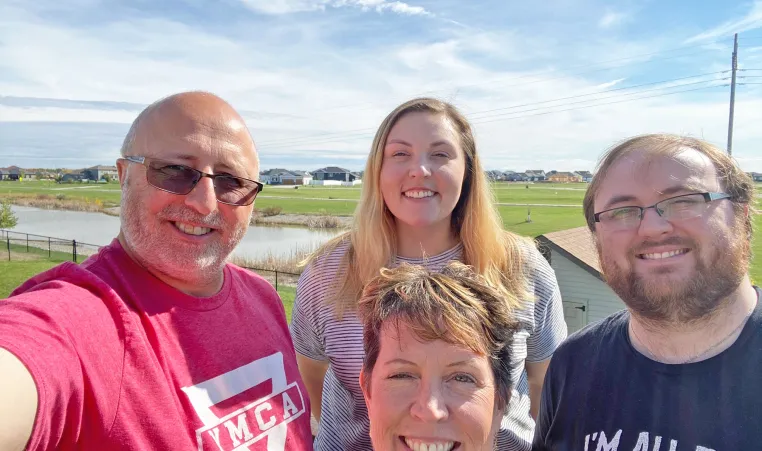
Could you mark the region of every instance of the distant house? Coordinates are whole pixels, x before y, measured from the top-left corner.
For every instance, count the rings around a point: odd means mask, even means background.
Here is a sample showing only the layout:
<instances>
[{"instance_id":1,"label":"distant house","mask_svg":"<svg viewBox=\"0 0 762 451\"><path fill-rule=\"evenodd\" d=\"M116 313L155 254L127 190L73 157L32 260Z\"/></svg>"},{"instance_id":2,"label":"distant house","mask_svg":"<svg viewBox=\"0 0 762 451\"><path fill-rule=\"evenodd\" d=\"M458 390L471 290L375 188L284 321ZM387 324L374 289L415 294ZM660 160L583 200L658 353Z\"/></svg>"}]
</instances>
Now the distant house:
<instances>
[{"instance_id":1,"label":"distant house","mask_svg":"<svg viewBox=\"0 0 762 451\"><path fill-rule=\"evenodd\" d=\"M39 170L35 173L36 178L39 180L51 179L55 178L55 174L52 173L52 172Z\"/></svg>"},{"instance_id":2,"label":"distant house","mask_svg":"<svg viewBox=\"0 0 762 451\"><path fill-rule=\"evenodd\" d=\"M752 172L750 172L749 175L755 182L762 182L762 173Z\"/></svg>"},{"instance_id":3,"label":"distant house","mask_svg":"<svg viewBox=\"0 0 762 451\"><path fill-rule=\"evenodd\" d=\"M8 169L6 168L0 168L0 180L8 180L10 174Z\"/></svg>"},{"instance_id":4,"label":"distant house","mask_svg":"<svg viewBox=\"0 0 762 451\"><path fill-rule=\"evenodd\" d=\"M563 183L582 182L582 177L576 173L568 172L556 172L548 177L547 179L552 182L559 183Z\"/></svg>"},{"instance_id":5,"label":"distant house","mask_svg":"<svg viewBox=\"0 0 762 451\"><path fill-rule=\"evenodd\" d=\"M492 181L500 181L505 180L505 176L503 172L496 170L490 170L485 172L486 176Z\"/></svg>"},{"instance_id":6,"label":"distant house","mask_svg":"<svg viewBox=\"0 0 762 451\"><path fill-rule=\"evenodd\" d=\"M551 170L544 175L546 175L546 179L555 174L559 172L555 170Z\"/></svg>"},{"instance_id":7,"label":"distant house","mask_svg":"<svg viewBox=\"0 0 762 451\"><path fill-rule=\"evenodd\" d=\"M592 177L593 177L592 173L588 171L575 171L575 173L582 177L582 181L588 183L592 181Z\"/></svg>"},{"instance_id":8,"label":"distant house","mask_svg":"<svg viewBox=\"0 0 762 451\"><path fill-rule=\"evenodd\" d=\"M66 173L62 175L61 182L63 183L79 181L85 179L84 172L74 172L70 173Z\"/></svg>"},{"instance_id":9,"label":"distant house","mask_svg":"<svg viewBox=\"0 0 762 451\"><path fill-rule=\"evenodd\" d=\"M295 170L291 170L286 174L282 174L280 178L282 184L287 185L308 185L312 180L312 175L305 171Z\"/></svg>"},{"instance_id":10,"label":"distant house","mask_svg":"<svg viewBox=\"0 0 762 451\"><path fill-rule=\"evenodd\" d=\"M625 304L604 281L592 236L588 228L585 226L572 229L549 233L540 236L536 239L543 254L549 262L556 275L563 302L564 315L569 334L625 308Z\"/></svg>"},{"instance_id":11,"label":"distant house","mask_svg":"<svg viewBox=\"0 0 762 451\"><path fill-rule=\"evenodd\" d=\"M264 184L267 185L271 184L271 180L270 170L265 170L267 171L261 171L259 174L258 182L259 181Z\"/></svg>"},{"instance_id":12,"label":"distant house","mask_svg":"<svg viewBox=\"0 0 762 451\"><path fill-rule=\"evenodd\" d=\"M506 175L505 178L506 181L517 182L523 182L528 181L528 176L524 173L513 172L513 173Z\"/></svg>"},{"instance_id":13,"label":"distant house","mask_svg":"<svg viewBox=\"0 0 762 451\"><path fill-rule=\"evenodd\" d=\"M108 166L98 165L82 170L83 178L90 180L98 181L106 178L103 176L107 176L113 179L118 178L118 172L116 166Z\"/></svg>"},{"instance_id":14,"label":"distant house","mask_svg":"<svg viewBox=\"0 0 762 451\"><path fill-rule=\"evenodd\" d=\"M315 181L328 181L351 182L360 179L360 175L343 168L337 167L325 167L311 172Z\"/></svg>"},{"instance_id":15,"label":"distant house","mask_svg":"<svg viewBox=\"0 0 762 451\"><path fill-rule=\"evenodd\" d=\"M275 185L281 184L286 185L308 185L312 180L312 175L309 173L304 171L275 168L260 173L260 183Z\"/></svg>"},{"instance_id":16,"label":"distant house","mask_svg":"<svg viewBox=\"0 0 762 451\"><path fill-rule=\"evenodd\" d=\"M5 179L7 180L16 181L23 179L24 173L22 169L17 166L11 166L7 168L6 167L7 174Z\"/></svg>"},{"instance_id":17,"label":"distant house","mask_svg":"<svg viewBox=\"0 0 762 451\"><path fill-rule=\"evenodd\" d=\"M278 168L274 168L261 172L259 181L265 184L281 184L281 175L290 173L287 169Z\"/></svg>"},{"instance_id":18,"label":"distant house","mask_svg":"<svg viewBox=\"0 0 762 451\"><path fill-rule=\"evenodd\" d=\"M531 181L535 182L540 181L545 181L546 179L546 175L544 170L526 170L525 173L527 177L527 181Z\"/></svg>"}]
</instances>

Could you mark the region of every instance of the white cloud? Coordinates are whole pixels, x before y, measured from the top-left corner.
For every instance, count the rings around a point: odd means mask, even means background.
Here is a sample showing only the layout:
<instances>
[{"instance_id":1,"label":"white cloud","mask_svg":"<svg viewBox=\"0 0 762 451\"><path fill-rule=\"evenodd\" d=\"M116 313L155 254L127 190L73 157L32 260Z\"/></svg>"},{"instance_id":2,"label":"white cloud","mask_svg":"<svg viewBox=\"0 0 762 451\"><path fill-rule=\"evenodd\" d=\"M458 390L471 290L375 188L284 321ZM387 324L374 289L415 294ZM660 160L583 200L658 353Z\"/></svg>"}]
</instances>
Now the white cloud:
<instances>
[{"instance_id":1,"label":"white cloud","mask_svg":"<svg viewBox=\"0 0 762 451\"><path fill-rule=\"evenodd\" d=\"M356 8L366 11L373 10L379 13L386 11L390 11L402 15L433 15L424 8L399 1L377 0L241 0L246 6L257 12L272 15L324 10L328 7L337 8L347 7Z\"/></svg>"},{"instance_id":2,"label":"white cloud","mask_svg":"<svg viewBox=\"0 0 762 451\"><path fill-rule=\"evenodd\" d=\"M599 28L608 29L618 25L624 22L628 15L620 12L609 11L599 20L598 24Z\"/></svg>"},{"instance_id":3,"label":"white cloud","mask_svg":"<svg viewBox=\"0 0 762 451\"><path fill-rule=\"evenodd\" d=\"M740 33L751 30L762 28L762 0L756 0L752 5L748 13L743 17L725 22L713 28L692 37L685 41L686 44L711 40L731 35L735 33Z\"/></svg>"},{"instance_id":4,"label":"white cloud","mask_svg":"<svg viewBox=\"0 0 762 451\"><path fill-rule=\"evenodd\" d=\"M626 78L621 78L614 80L596 86L595 88L599 90L604 90L608 88L612 87L626 80Z\"/></svg>"},{"instance_id":5,"label":"white cloud","mask_svg":"<svg viewBox=\"0 0 762 451\"><path fill-rule=\"evenodd\" d=\"M0 75L0 92L16 100L0 99L0 116L6 125L0 122L0 167L15 163L9 155L28 155L41 161L76 150L83 160L113 160L126 127L142 106L168 94L188 89L205 89L221 95L242 112L261 150L263 164L310 169L334 163L359 170L368 153L376 127L392 108L411 97L427 93L451 100L473 120L481 154L488 168L524 170L534 167L562 170L591 169L600 153L612 143L632 134L663 131L692 133L724 145L727 120L727 93L708 90L702 97L672 96L522 118L517 114L498 117L491 110L601 91L616 86L639 83L632 75L634 68L645 67L648 57L633 61L642 65L606 73L589 71L623 64L596 65L598 61L656 52L667 47L655 38L620 42L608 37L570 44L568 55L551 38L528 36L514 29L478 30L458 28L425 39L415 36L374 44L348 46L331 34L341 23L329 14L291 20L266 16L263 25L226 34L164 18L132 18L75 28L49 22L25 10L0 7L0 65L13 71L13 78ZM757 124L762 123L761 93L749 90L737 93L735 154L748 170L762 170L762 162L753 159L762 135ZM395 2L375 0L355 0L339 6L377 10ZM316 1L267 1L274 10L315 7ZM352 31L360 35L362 25Z\"/></svg>"},{"instance_id":6,"label":"white cloud","mask_svg":"<svg viewBox=\"0 0 762 451\"><path fill-rule=\"evenodd\" d=\"M286 14L319 10L324 8L326 2L309 0L241 0L244 5L257 12L267 14Z\"/></svg>"}]
</instances>

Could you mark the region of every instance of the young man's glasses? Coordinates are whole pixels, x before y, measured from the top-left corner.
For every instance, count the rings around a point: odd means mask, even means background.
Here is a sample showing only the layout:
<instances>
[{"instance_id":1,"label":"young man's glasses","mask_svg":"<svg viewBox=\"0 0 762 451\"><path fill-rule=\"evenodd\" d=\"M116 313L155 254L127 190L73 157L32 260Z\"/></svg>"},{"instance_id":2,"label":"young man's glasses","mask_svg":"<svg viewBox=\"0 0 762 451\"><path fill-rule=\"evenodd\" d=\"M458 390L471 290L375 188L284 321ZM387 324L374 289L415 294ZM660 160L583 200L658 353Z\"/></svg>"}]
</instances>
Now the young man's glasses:
<instances>
[{"instance_id":1,"label":"young man's glasses","mask_svg":"<svg viewBox=\"0 0 762 451\"><path fill-rule=\"evenodd\" d=\"M227 174L208 174L187 166L140 156L126 156L124 160L145 165L147 182L158 189L178 195L186 195L191 192L199 181L204 177L208 177L212 179L217 200L222 203L237 206L243 206L250 205L255 199L258 193L264 188L262 183L252 180Z\"/></svg>"},{"instance_id":2,"label":"young man's glasses","mask_svg":"<svg viewBox=\"0 0 762 451\"><path fill-rule=\"evenodd\" d=\"M709 203L716 200L732 198L729 194L721 193L705 192L682 195L666 199L647 207L631 206L619 207L594 214L595 221L604 225L607 230L621 230L638 228L646 210L652 208L664 219L670 221L677 221L699 217L705 212Z\"/></svg>"}]
</instances>

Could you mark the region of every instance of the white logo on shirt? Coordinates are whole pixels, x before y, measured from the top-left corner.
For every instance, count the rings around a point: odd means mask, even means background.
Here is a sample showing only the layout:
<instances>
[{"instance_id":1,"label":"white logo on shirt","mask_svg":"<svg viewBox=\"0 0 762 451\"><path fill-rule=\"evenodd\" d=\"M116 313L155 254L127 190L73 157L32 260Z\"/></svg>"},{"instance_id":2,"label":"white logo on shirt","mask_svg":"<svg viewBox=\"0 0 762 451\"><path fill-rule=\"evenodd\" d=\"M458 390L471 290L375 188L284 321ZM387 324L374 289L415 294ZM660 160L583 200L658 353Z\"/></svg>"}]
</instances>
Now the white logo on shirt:
<instances>
[{"instance_id":1,"label":"white logo on shirt","mask_svg":"<svg viewBox=\"0 0 762 451\"><path fill-rule=\"evenodd\" d=\"M614 436L608 439L604 431L594 433L585 436L584 451L620 451L620 441L623 430L619 429ZM647 432L640 432L637 441L631 451L661 451L663 437L658 435L651 435ZM666 442L669 441L669 451L677 451L678 445L678 440L670 439L664 439L664 445L667 446ZM715 451L714 449L708 448L700 445L695 447L695 451ZM652 444L650 438L654 438L652 447L648 446ZM622 445L628 450L631 449L626 445Z\"/></svg>"},{"instance_id":2,"label":"white logo on shirt","mask_svg":"<svg viewBox=\"0 0 762 451\"><path fill-rule=\"evenodd\" d=\"M267 357L262 358L211 379L192 386L182 388L188 397L194 409L205 426L196 430L199 451L211 450L216 451L249 450L249 446L265 438L267 439L267 451L284 451L289 423L305 413L305 404L300 388L296 382L288 385L282 353L278 352ZM272 381L272 390L270 394L220 418L210 408L268 380Z\"/></svg>"}]
</instances>

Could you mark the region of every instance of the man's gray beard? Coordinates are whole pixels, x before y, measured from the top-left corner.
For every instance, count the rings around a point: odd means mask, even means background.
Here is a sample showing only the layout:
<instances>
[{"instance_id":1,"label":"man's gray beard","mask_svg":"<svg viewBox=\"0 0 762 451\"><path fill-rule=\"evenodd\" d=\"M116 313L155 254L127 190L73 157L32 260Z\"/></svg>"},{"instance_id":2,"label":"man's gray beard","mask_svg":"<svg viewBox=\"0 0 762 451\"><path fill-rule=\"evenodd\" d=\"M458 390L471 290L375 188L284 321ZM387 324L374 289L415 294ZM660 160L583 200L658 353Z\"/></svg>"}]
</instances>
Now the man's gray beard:
<instances>
[{"instance_id":1,"label":"man's gray beard","mask_svg":"<svg viewBox=\"0 0 762 451\"><path fill-rule=\"evenodd\" d=\"M191 254L181 247L174 246L169 238L160 235L158 230L149 231L144 228L146 209L136 200L129 187L125 187L121 203L121 224L122 234L133 254L140 264L148 269L165 275L173 279L196 283L203 283L218 277L228 257L246 233L247 225L234 229L230 241L226 244L219 241L213 241L198 252ZM218 210L207 216L200 215L188 208L170 204L157 214L158 219L169 218L182 222L194 222L208 225L217 228L224 228L226 225Z\"/></svg>"},{"instance_id":2,"label":"man's gray beard","mask_svg":"<svg viewBox=\"0 0 762 451\"><path fill-rule=\"evenodd\" d=\"M700 257L701 249L693 243L690 249L698 257L695 273L691 280L673 281L666 287L667 281L660 281L656 284L650 284L633 270L627 273L619 268L616 262L605 257L599 244L598 252L605 280L632 312L644 320L666 325L683 325L697 321L712 315L739 286L747 272L750 259L750 243L744 239L745 234L734 231L733 241L720 243L716 241L712 244L713 252L707 265Z\"/></svg>"}]
</instances>

